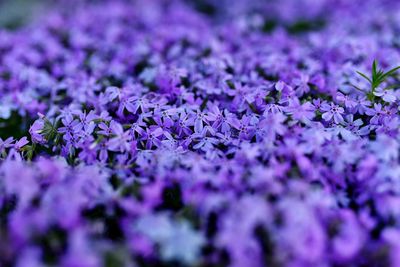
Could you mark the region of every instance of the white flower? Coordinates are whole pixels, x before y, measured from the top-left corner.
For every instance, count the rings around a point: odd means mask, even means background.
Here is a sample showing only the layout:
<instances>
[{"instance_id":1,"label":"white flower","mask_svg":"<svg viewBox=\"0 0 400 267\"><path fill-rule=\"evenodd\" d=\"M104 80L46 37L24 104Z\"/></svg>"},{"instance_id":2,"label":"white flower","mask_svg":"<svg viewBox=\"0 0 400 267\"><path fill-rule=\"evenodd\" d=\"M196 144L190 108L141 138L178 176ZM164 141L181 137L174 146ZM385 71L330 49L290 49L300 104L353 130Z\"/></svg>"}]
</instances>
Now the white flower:
<instances>
[{"instance_id":1,"label":"white flower","mask_svg":"<svg viewBox=\"0 0 400 267\"><path fill-rule=\"evenodd\" d=\"M390 103L394 103L396 100L397 99L395 94L394 94L393 90L387 90L380 88L378 88L374 93L374 95L380 97L386 102Z\"/></svg>"},{"instance_id":2,"label":"white flower","mask_svg":"<svg viewBox=\"0 0 400 267\"><path fill-rule=\"evenodd\" d=\"M4 119L8 119L10 118L12 109L11 106L3 104L0 104L0 118Z\"/></svg>"},{"instance_id":3,"label":"white flower","mask_svg":"<svg viewBox=\"0 0 400 267\"><path fill-rule=\"evenodd\" d=\"M157 215L151 215L145 216L139 219L135 226L136 230L145 235L152 240L160 245L160 252L163 259L168 261L173 260L177 260L192 266L195 262L199 255L201 247L204 243L204 237L193 229L187 221L174 221L165 214L159 214Z\"/></svg>"}]
</instances>

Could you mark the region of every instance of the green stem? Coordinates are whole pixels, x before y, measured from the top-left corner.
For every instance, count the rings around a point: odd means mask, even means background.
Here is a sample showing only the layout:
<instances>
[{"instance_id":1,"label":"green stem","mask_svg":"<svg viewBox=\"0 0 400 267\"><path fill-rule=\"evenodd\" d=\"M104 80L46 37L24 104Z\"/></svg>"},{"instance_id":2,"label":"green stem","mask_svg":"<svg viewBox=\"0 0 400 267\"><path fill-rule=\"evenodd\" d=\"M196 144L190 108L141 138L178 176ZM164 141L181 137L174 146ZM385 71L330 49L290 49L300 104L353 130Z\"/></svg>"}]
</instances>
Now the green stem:
<instances>
[{"instance_id":1,"label":"green stem","mask_svg":"<svg viewBox=\"0 0 400 267\"><path fill-rule=\"evenodd\" d=\"M367 97L369 101L374 102L375 98L374 91L375 93L375 88L373 85L371 88L371 91L367 93Z\"/></svg>"}]
</instances>

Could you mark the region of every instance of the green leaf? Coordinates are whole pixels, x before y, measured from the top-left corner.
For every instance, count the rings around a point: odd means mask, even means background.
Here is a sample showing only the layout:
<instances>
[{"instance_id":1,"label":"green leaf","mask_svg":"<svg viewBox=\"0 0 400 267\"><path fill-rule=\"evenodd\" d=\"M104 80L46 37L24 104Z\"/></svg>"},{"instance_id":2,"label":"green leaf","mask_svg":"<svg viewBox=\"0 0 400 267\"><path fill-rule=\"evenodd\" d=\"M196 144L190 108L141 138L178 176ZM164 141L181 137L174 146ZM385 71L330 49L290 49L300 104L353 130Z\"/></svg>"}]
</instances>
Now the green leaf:
<instances>
[{"instance_id":1,"label":"green leaf","mask_svg":"<svg viewBox=\"0 0 400 267\"><path fill-rule=\"evenodd\" d=\"M378 61L374 60L372 66L372 77L375 77L377 73L377 62Z\"/></svg>"},{"instance_id":2,"label":"green leaf","mask_svg":"<svg viewBox=\"0 0 400 267\"><path fill-rule=\"evenodd\" d=\"M364 78L370 83L372 84L372 82L370 78L368 76L361 72L357 71L356 72Z\"/></svg>"},{"instance_id":3,"label":"green leaf","mask_svg":"<svg viewBox=\"0 0 400 267\"><path fill-rule=\"evenodd\" d=\"M59 122L57 119L57 121L53 123L49 120L47 118L43 118L44 122L44 126L42 130L42 133L47 141L51 141L55 138L57 134L57 130L59 126Z\"/></svg>"},{"instance_id":4,"label":"green leaf","mask_svg":"<svg viewBox=\"0 0 400 267\"><path fill-rule=\"evenodd\" d=\"M390 76L394 74L396 71L400 69L400 66L399 66L395 68L394 68L391 70L385 73L384 76L385 79Z\"/></svg>"},{"instance_id":5,"label":"green leaf","mask_svg":"<svg viewBox=\"0 0 400 267\"><path fill-rule=\"evenodd\" d=\"M371 90L367 93L368 99L373 100L374 96L374 92L376 88L378 88L381 84L385 82L385 81L388 77L393 75L394 73L400 69L400 66L394 68L386 72L385 73L382 69L378 69L378 64L377 60L374 60L372 66L372 75L370 79L366 74L365 74L361 72L357 71L356 72L365 79L371 84ZM353 85L352 86L358 90L362 91L361 89Z\"/></svg>"},{"instance_id":6,"label":"green leaf","mask_svg":"<svg viewBox=\"0 0 400 267\"><path fill-rule=\"evenodd\" d=\"M355 85L350 83L350 86L354 87L355 89L361 91L361 92L365 92L365 91Z\"/></svg>"},{"instance_id":7,"label":"green leaf","mask_svg":"<svg viewBox=\"0 0 400 267\"><path fill-rule=\"evenodd\" d=\"M387 90L400 88L400 84L393 84L391 85L384 88L386 90Z\"/></svg>"}]
</instances>

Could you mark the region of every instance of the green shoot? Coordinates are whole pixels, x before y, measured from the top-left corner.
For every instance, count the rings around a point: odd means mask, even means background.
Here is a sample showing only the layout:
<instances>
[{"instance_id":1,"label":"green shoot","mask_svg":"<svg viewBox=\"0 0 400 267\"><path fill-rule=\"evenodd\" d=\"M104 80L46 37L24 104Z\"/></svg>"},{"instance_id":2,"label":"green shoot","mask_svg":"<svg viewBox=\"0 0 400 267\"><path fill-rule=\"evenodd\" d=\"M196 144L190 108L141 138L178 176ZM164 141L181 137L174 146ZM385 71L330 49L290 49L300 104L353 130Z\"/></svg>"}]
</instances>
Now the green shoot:
<instances>
[{"instance_id":1,"label":"green shoot","mask_svg":"<svg viewBox=\"0 0 400 267\"><path fill-rule=\"evenodd\" d=\"M57 130L59 123L59 121L56 121L54 124L45 117L41 118L44 120L44 126L41 132L47 141L53 140L56 136L57 138Z\"/></svg>"},{"instance_id":2,"label":"green shoot","mask_svg":"<svg viewBox=\"0 0 400 267\"><path fill-rule=\"evenodd\" d=\"M386 72L381 69L378 69L378 64L376 60L374 60L372 66L372 73L371 77L369 77L365 74L361 72L357 71L357 75L358 74L370 83L371 87L371 91L367 93L369 100L373 100L375 91L381 84L385 82L387 78L394 75L400 68L400 66L394 68Z\"/></svg>"}]
</instances>

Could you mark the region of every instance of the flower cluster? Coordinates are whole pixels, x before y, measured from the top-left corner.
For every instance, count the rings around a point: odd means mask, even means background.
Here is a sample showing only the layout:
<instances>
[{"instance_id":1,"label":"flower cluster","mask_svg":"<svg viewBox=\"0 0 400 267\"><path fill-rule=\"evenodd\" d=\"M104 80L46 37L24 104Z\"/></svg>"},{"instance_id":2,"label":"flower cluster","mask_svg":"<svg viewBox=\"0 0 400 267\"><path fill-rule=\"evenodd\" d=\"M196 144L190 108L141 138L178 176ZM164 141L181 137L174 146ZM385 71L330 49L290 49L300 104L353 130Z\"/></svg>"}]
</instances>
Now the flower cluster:
<instances>
[{"instance_id":1,"label":"flower cluster","mask_svg":"<svg viewBox=\"0 0 400 267\"><path fill-rule=\"evenodd\" d=\"M35 266L87 267L140 266L235 266L400 266L400 130L398 76L396 67L400 62L400 2L393 0L316 1L306 0L262 1L161 0L149 1L101 0L97 1L59 1L30 23L14 31L0 30L0 266L30 267Z\"/></svg>"}]
</instances>

